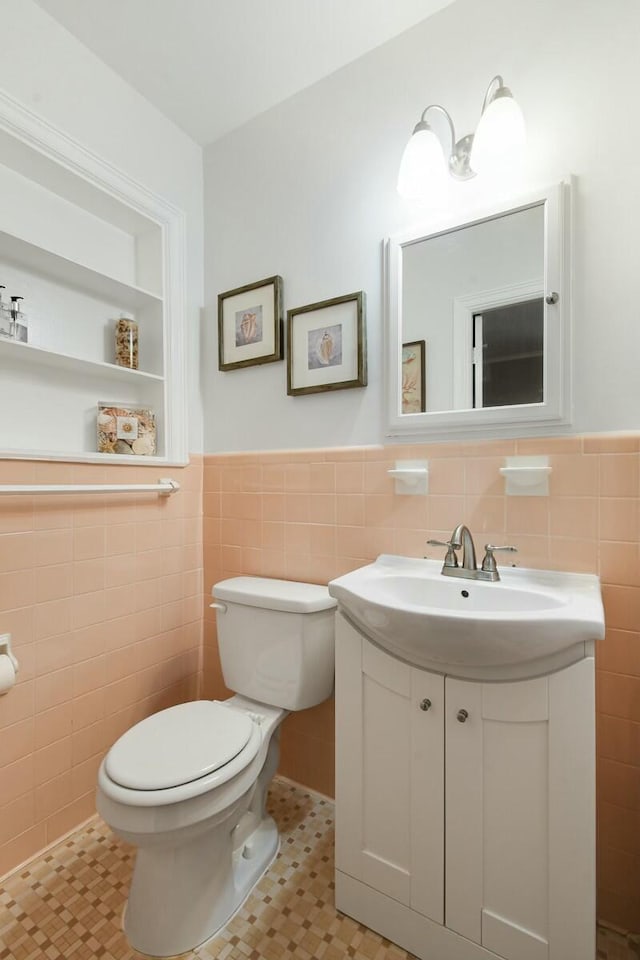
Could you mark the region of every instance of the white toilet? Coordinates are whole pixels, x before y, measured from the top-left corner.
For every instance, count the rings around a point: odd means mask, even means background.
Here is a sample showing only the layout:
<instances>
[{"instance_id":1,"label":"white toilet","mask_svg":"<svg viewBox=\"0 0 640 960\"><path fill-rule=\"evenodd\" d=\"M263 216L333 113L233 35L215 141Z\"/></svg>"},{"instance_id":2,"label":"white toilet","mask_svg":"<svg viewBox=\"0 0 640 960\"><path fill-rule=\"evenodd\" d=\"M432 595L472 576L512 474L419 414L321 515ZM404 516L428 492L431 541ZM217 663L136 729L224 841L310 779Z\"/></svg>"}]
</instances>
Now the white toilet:
<instances>
[{"instance_id":1,"label":"white toilet","mask_svg":"<svg viewBox=\"0 0 640 960\"><path fill-rule=\"evenodd\" d=\"M278 765L280 724L289 711L312 707L331 696L334 676L334 601L323 586L253 577L238 577L217 583L211 591L216 601L219 650L225 683L238 694L225 701L195 701L166 709L136 724L113 745L100 767L97 792L97 810L116 834L139 848L123 925L131 945L141 953L166 957L189 951L212 936L233 916L277 854L279 841L276 824L265 812L266 791Z\"/></svg>"}]
</instances>

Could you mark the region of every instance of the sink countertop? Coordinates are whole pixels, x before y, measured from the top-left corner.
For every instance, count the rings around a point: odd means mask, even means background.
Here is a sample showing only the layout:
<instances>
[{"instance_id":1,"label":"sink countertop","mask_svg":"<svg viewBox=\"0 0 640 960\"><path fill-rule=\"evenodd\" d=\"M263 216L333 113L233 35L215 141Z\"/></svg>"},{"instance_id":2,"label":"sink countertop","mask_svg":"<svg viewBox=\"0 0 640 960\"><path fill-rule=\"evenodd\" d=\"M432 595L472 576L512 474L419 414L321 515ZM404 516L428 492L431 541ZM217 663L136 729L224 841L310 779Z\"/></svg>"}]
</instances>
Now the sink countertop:
<instances>
[{"instance_id":1,"label":"sink countertop","mask_svg":"<svg viewBox=\"0 0 640 960\"><path fill-rule=\"evenodd\" d=\"M594 575L500 566L500 581L490 582L442 576L442 561L382 555L376 561L330 582L329 593L337 599L339 609L365 636L394 655L417 666L468 679L506 680L543 675L591 654L594 641L604 637L604 618L598 577Z\"/></svg>"}]
</instances>

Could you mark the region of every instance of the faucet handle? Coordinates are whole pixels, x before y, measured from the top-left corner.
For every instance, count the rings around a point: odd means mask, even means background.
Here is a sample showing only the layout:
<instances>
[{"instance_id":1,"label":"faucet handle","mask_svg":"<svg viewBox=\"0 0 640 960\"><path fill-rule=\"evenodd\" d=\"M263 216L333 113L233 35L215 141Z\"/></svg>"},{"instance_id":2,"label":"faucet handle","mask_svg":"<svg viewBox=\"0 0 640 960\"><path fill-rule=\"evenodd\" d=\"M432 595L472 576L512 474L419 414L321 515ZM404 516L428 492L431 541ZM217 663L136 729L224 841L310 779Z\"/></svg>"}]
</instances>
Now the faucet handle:
<instances>
[{"instance_id":1,"label":"faucet handle","mask_svg":"<svg viewBox=\"0 0 640 960\"><path fill-rule=\"evenodd\" d=\"M434 539L429 539L427 542L428 545L444 547L448 549L444 561L444 567L458 567L458 559L455 551L457 546L451 541L441 541Z\"/></svg>"},{"instance_id":2,"label":"faucet handle","mask_svg":"<svg viewBox=\"0 0 640 960\"><path fill-rule=\"evenodd\" d=\"M497 571L497 567L494 555L494 553L499 551L508 552L518 552L517 548L511 545L499 546L491 544L486 544L485 547L485 556L484 556L481 569L486 572L492 573Z\"/></svg>"}]
</instances>

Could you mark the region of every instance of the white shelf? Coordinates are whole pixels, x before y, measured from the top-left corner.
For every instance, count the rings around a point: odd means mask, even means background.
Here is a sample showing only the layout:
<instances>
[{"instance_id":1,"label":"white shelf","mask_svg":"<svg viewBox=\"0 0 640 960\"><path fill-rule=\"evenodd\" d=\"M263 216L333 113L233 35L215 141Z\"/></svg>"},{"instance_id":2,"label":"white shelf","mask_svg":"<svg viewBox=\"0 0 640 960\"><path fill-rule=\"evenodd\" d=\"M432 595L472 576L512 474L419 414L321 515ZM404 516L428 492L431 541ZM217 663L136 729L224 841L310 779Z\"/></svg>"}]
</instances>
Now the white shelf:
<instances>
[{"instance_id":1,"label":"white shelf","mask_svg":"<svg viewBox=\"0 0 640 960\"><path fill-rule=\"evenodd\" d=\"M428 493L429 465L427 460L405 460L396 462L395 468L386 471L395 481L395 493L399 495L419 495Z\"/></svg>"},{"instance_id":2,"label":"white shelf","mask_svg":"<svg viewBox=\"0 0 640 960\"><path fill-rule=\"evenodd\" d=\"M164 377L138 370L134 370L111 363L86 359L10 339L0 336L0 359L5 357L46 366L50 370L76 370L87 369L108 377L115 382L134 382L138 379L164 382Z\"/></svg>"},{"instance_id":3,"label":"white shelf","mask_svg":"<svg viewBox=\"0 0 640 960\"><path fill-rule=\"evenodd\" d=\"M38 450L9 448L0 451L0 458L14 460L35 460L112 465L147 466L183 466L189 463L188 457L183 460L168 457L156 456L121 455L82 451L78 452L63 452L59 450L36 449Z\"/></svg>"},{"instance_id":4,"label":"white shelf","mask_svg":"<svg viewBox=\"0 0 640 960\"><path fill-rule=\"evenodd\" d=\"M0 260L5 260L26 270L54 280L58 283L68 286L114 304L123 309L135 312L148 305L162 303L162 298L152 292L103 274L72 260L35 245L12 234L0 230Z\"/></svg>"},{"instance_id":5,"label":"white shelf","mask_svg":"<svg viewBox=\"0 0 640 960\"><path fill-rule=\"evenodd\" d=\"M0 182L5 199L0 236L0 282L6 285L5 295L24 295L31 343L23 344L0 336L0 404L7 414L2 424L0 458L139 465L180 464L187 462L185 320L185 213L145 187L0 91ZM97 404L105 400L154 410L158 433L158 454L153 457L95 453ZM140 331L139 371L113 364L113 320L120 314L133 314Z\"/></svg>"},{"instance_id":6,"label":"white shelf","mask_svg":"<svg viewBox=\"0 0 640 960\"><path fill-rule=\"evenodd\" d=\"M548 456L521 456L507 457L505 466L499 468L499 472L505 479L505 493L509 496L549 496L549 476L552 471Z\"/></svg>"}]
</instances>

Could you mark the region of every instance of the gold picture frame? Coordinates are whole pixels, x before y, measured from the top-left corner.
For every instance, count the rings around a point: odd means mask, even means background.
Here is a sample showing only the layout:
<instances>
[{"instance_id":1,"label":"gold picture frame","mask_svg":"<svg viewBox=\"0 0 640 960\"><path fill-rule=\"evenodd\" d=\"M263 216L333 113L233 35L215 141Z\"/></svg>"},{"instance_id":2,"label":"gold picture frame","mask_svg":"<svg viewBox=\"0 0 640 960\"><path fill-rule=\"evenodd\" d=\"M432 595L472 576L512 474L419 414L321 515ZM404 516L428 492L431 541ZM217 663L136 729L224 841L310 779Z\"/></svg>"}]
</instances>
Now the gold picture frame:
<instances>
[{"instance_id":1,"label":"gold picture frame","mask_svg":"<svg viewBox=\"0 0 640 960\"><path fill-rule=\"evenodd\" d=\"M363 291L354 293L292 309L287 312L287 394L293 396L367 386L366 330L365 321L365 295Z\"/></svg>"},{"instance_id":2,"label":"gold picture frame","mask_svg":"<svg viewBox=\"0 0 640 960\"><path fill-rule=\"evenodd\" d=\"M274 276L218 294L218 366L220 371L226 371L283 360L283 338L282 277Z\"/></svg>"}]
</instances>

